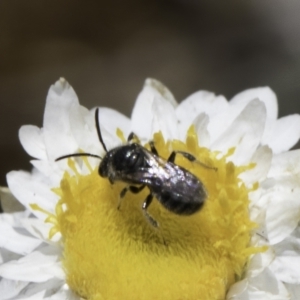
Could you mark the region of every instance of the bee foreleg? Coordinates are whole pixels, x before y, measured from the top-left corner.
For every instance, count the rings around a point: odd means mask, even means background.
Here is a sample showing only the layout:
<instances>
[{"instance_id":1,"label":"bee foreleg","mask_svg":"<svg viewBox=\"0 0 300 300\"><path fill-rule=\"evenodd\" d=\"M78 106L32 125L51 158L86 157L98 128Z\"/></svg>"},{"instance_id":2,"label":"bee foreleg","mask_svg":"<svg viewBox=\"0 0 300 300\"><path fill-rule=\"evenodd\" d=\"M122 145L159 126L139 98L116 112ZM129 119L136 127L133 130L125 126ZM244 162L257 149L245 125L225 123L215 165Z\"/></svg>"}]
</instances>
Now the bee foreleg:
<instances>
[{"instance_id":1,"label":"bee foreleg","mask_svg":"<svg viewBox=\"0 0 300 300\"><path fill-rule=\"evenodd\" d=\"M131 132L128 137L127 140L127 142L130 142L134 140L138 143L140 144L140 140L139 139L134 132Z\"/></svg>"},{"instance_id":2,"label":"bee foreleg","mask_svg":"<svg viewBox=\"0 0 300 300\"><path fill-rule=\"evenodd\" d=\"M142 208L144 215L150 224L154 227L158 227L158 222L154 219L153 218L147 211L147 209L151 203L153 199L153 195L150 193L145 200L142 205Z\"/></svg>"},{"instance_id":3,"label":"bee foreleg","mask_svg":"<svg viewBox=\"0 0 300 300\"><path fill-rule=\"evenodd\" d=\"M155 142L151 141L149 143L151 151L151 152L157 156L159 156L158 152L154 145L154 143Z\"/></svg>"},{"instance_id":4,"label":"bee foreleg","mask_svg":"<svg viewBox=\"0 0 300 300\"><path fill-rule=\"evenodd\" d=\"M122 199L126 194L129 189L132 193L136 194L137 193L138 193L144 189L145 185L142 185L138 187L134 186L127 186L123 189L122 190L120 193L118 204L118 211L120 208Z\"/></svg>"},{"instance_id":5,"label":"bee foreleg","mask_svg":"<svg viewBox=\"0 0 300 300\"><path fill-rule=\"evenodd\" d=\"M133 193L135 194L140 192L141 191L145 188L145 185L142 185L138 187L134 186L129 186L129 190Z\"/></svg>"}]
</instances>

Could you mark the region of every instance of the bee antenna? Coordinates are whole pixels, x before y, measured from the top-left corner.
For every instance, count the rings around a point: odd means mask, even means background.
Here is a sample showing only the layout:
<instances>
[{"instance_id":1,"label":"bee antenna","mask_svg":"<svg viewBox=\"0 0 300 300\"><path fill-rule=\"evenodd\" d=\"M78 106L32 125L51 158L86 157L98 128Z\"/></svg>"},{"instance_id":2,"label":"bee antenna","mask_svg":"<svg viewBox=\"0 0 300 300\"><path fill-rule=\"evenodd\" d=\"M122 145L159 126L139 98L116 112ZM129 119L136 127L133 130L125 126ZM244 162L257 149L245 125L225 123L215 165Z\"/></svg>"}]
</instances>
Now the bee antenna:
<instances>
[{"instance_id":1,"label":"bee antenna","mask_svg":"<svg viewBox=\"0 0 300 300\"><path fill-rule=\"evenodd\" d=\"M76 154L71 154L62 156L54 160L57 161L68 158L73 157L81 157L85 156L97 158L102 160L102 156L101 158L100 156L88 153L74 153Z\"/></svg>"},{"instance_id":2,"label":"bee antenna","mask_svg":"<svg viewBox=\"0 0 300 300\"><path fill-rule=\"evenodd\" d=\"M95 120L96 126L98 137L100 141L101 144L106 152L108 152L108 151L104 142L102 136L100 128L99 119L99 108L97 108L95 112Z\"/></svg>"}]
</instances>

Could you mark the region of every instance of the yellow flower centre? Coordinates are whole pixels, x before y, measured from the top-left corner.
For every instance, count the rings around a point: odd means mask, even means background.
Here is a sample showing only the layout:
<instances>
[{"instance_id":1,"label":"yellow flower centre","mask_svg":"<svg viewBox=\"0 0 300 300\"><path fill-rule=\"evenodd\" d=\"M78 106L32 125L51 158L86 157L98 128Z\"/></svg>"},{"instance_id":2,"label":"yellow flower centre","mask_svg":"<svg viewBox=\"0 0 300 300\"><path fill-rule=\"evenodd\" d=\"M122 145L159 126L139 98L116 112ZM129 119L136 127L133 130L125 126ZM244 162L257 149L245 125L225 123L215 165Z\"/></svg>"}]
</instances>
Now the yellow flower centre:
<instances>
[{"instance_id":1,"label":"yellow flower centre","mask_svg":"<svg viewBox=\"0 0 300 300\"><path fill-rule=\"evenodd\" d=\"M189 129L185 143L176 140L165 142L161 133L155 134L153 140L160 156L167 159L173 149L191 153L203 164L213 168L207 168L200 164L189 161L180 155L176 155L176 163L197 176L203 182L208 194L205 204L199 212L189 216L178 215L166 210L155 198L147 211L160 225L156 229L148 223L141 210L141 205L149 193L147 188L137 194L127 193L117 210L120 192L126 185L120 181L113 185L106 179L98 176L98 170L91 168L87 158L82 158L90 171L88 175L81 175L74 160L69 158L69 164L73 170L72 175L66 172L63 177L60 188L54 190L61 198L56 208L55 225L50 234L60 231L62 235L64 254L62 259L68 285L79 295L85 299L100 300L135 300L169 299L206 300L224 300L229 287L242 276L250 255L263 250L249 246L251 233L256 224L250 221L248 208L249 200L248 195L250 191L237 176L252 166L237 167L231 162L227 162L227 158L234 152L233 148L224 156L200 146L194 128Z\"/></svg>"}]
</instances>

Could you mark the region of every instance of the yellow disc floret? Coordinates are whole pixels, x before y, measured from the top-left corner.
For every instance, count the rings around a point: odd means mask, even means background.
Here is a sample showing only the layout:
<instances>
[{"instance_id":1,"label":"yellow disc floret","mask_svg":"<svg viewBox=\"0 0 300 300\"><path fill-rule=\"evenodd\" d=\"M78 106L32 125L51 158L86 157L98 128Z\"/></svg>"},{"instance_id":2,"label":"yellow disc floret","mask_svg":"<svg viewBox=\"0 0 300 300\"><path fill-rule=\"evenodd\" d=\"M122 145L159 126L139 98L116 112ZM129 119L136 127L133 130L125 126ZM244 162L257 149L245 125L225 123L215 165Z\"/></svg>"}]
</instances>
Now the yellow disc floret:
<instances>
[{"instance_id":1,"label":"yellow disc floret","mask_svg":"<svg viewBox=\"0 0 300 300\"><path fill-rule=\"evenodd\" d=\"M249 219L249 190L238 177L240 173L254 166L237 167L231 162L227 162L229 156L234 150L223 156L198 145L198 140L193 127L188 131L186 144L177 140L165 142L161 133L154 134L153 140L159 154L162 158L168 158L172 150L185 151L195 156L200 163L191 162L178 154L175 162L197 176L205 186L208 196L202 210L192 216L180 216L166 210L159 202L154 200L149 208L149 212L160 225L156 229L148 223L142 214L141 205L150 192L146 189L137 194L127 193L118 210L119 195L125 184L120 182L113 185L106 179L99 177L97 169L90 168L87 158L83 158L85 165L91 169L89 175L81 175L74 160L69 159L69 164L73 170L72 175L66 172L59 188L55 190L61 199L57 205L55 229L61 232L64 251L62 260L68 283L72 290L85 299L100 300L151 300L155 299L162 300L224 300L229 287L242 275L250 255L261 250L249 247L251 232L255 226Z\"/></svg>"}]
</instances>

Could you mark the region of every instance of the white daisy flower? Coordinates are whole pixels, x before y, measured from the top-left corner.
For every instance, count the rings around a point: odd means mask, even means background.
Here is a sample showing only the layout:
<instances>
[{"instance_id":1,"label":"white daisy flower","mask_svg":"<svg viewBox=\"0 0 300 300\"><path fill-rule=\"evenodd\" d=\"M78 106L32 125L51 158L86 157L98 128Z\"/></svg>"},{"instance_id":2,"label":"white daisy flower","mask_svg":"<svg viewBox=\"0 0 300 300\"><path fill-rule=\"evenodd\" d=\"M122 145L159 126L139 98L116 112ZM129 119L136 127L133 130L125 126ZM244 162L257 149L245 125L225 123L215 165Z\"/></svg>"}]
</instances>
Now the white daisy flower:
<instances>
[{"instance_id":1,"label":"white daisy flower","mask_svg":"<svg viewBox=\"0 0 300 300\"><path fill-rule=\"evenodd\" d=\"M51 87L47 98L43 128L29 125L21 127L19 134L23 147L33 158L33 172L13 171L7 175L8 188L24 207L25 211L0 214L0 299L165 299L216 299L221 300L296 299L300 292L300 150L288 151L300 138L300 115L293 115L279 119L276 96L269 88L250 89L239 94L229 101L223 97L204 91L196 92L179 104L167 88L157 81L148 79L135 104L131 119L111 109L99 108L100 127L104 142L108 150L125 143L130 131L139 137L142 145L149 149L149 141L153 141L160 157L167 159L173 150L183 151L195 156L198 162L191 162L179 154L174 162L197 176L204 186L208 196L202 209L191 216L181 216L168 211L155 199L149 207L149 213L159 224L158 229L150 225L142 214L141 205L149 193L146 189L136 194L128 192L117 210L121 190L127 185L121 181L113 184L98 174L99 158L79 157L55 161L59 157L69 154L86 152L104 157L105 152L98 138L95 122L95 110L90 111L80 105L74 90L63 78Z\"/></svg>"}]
</instances>

